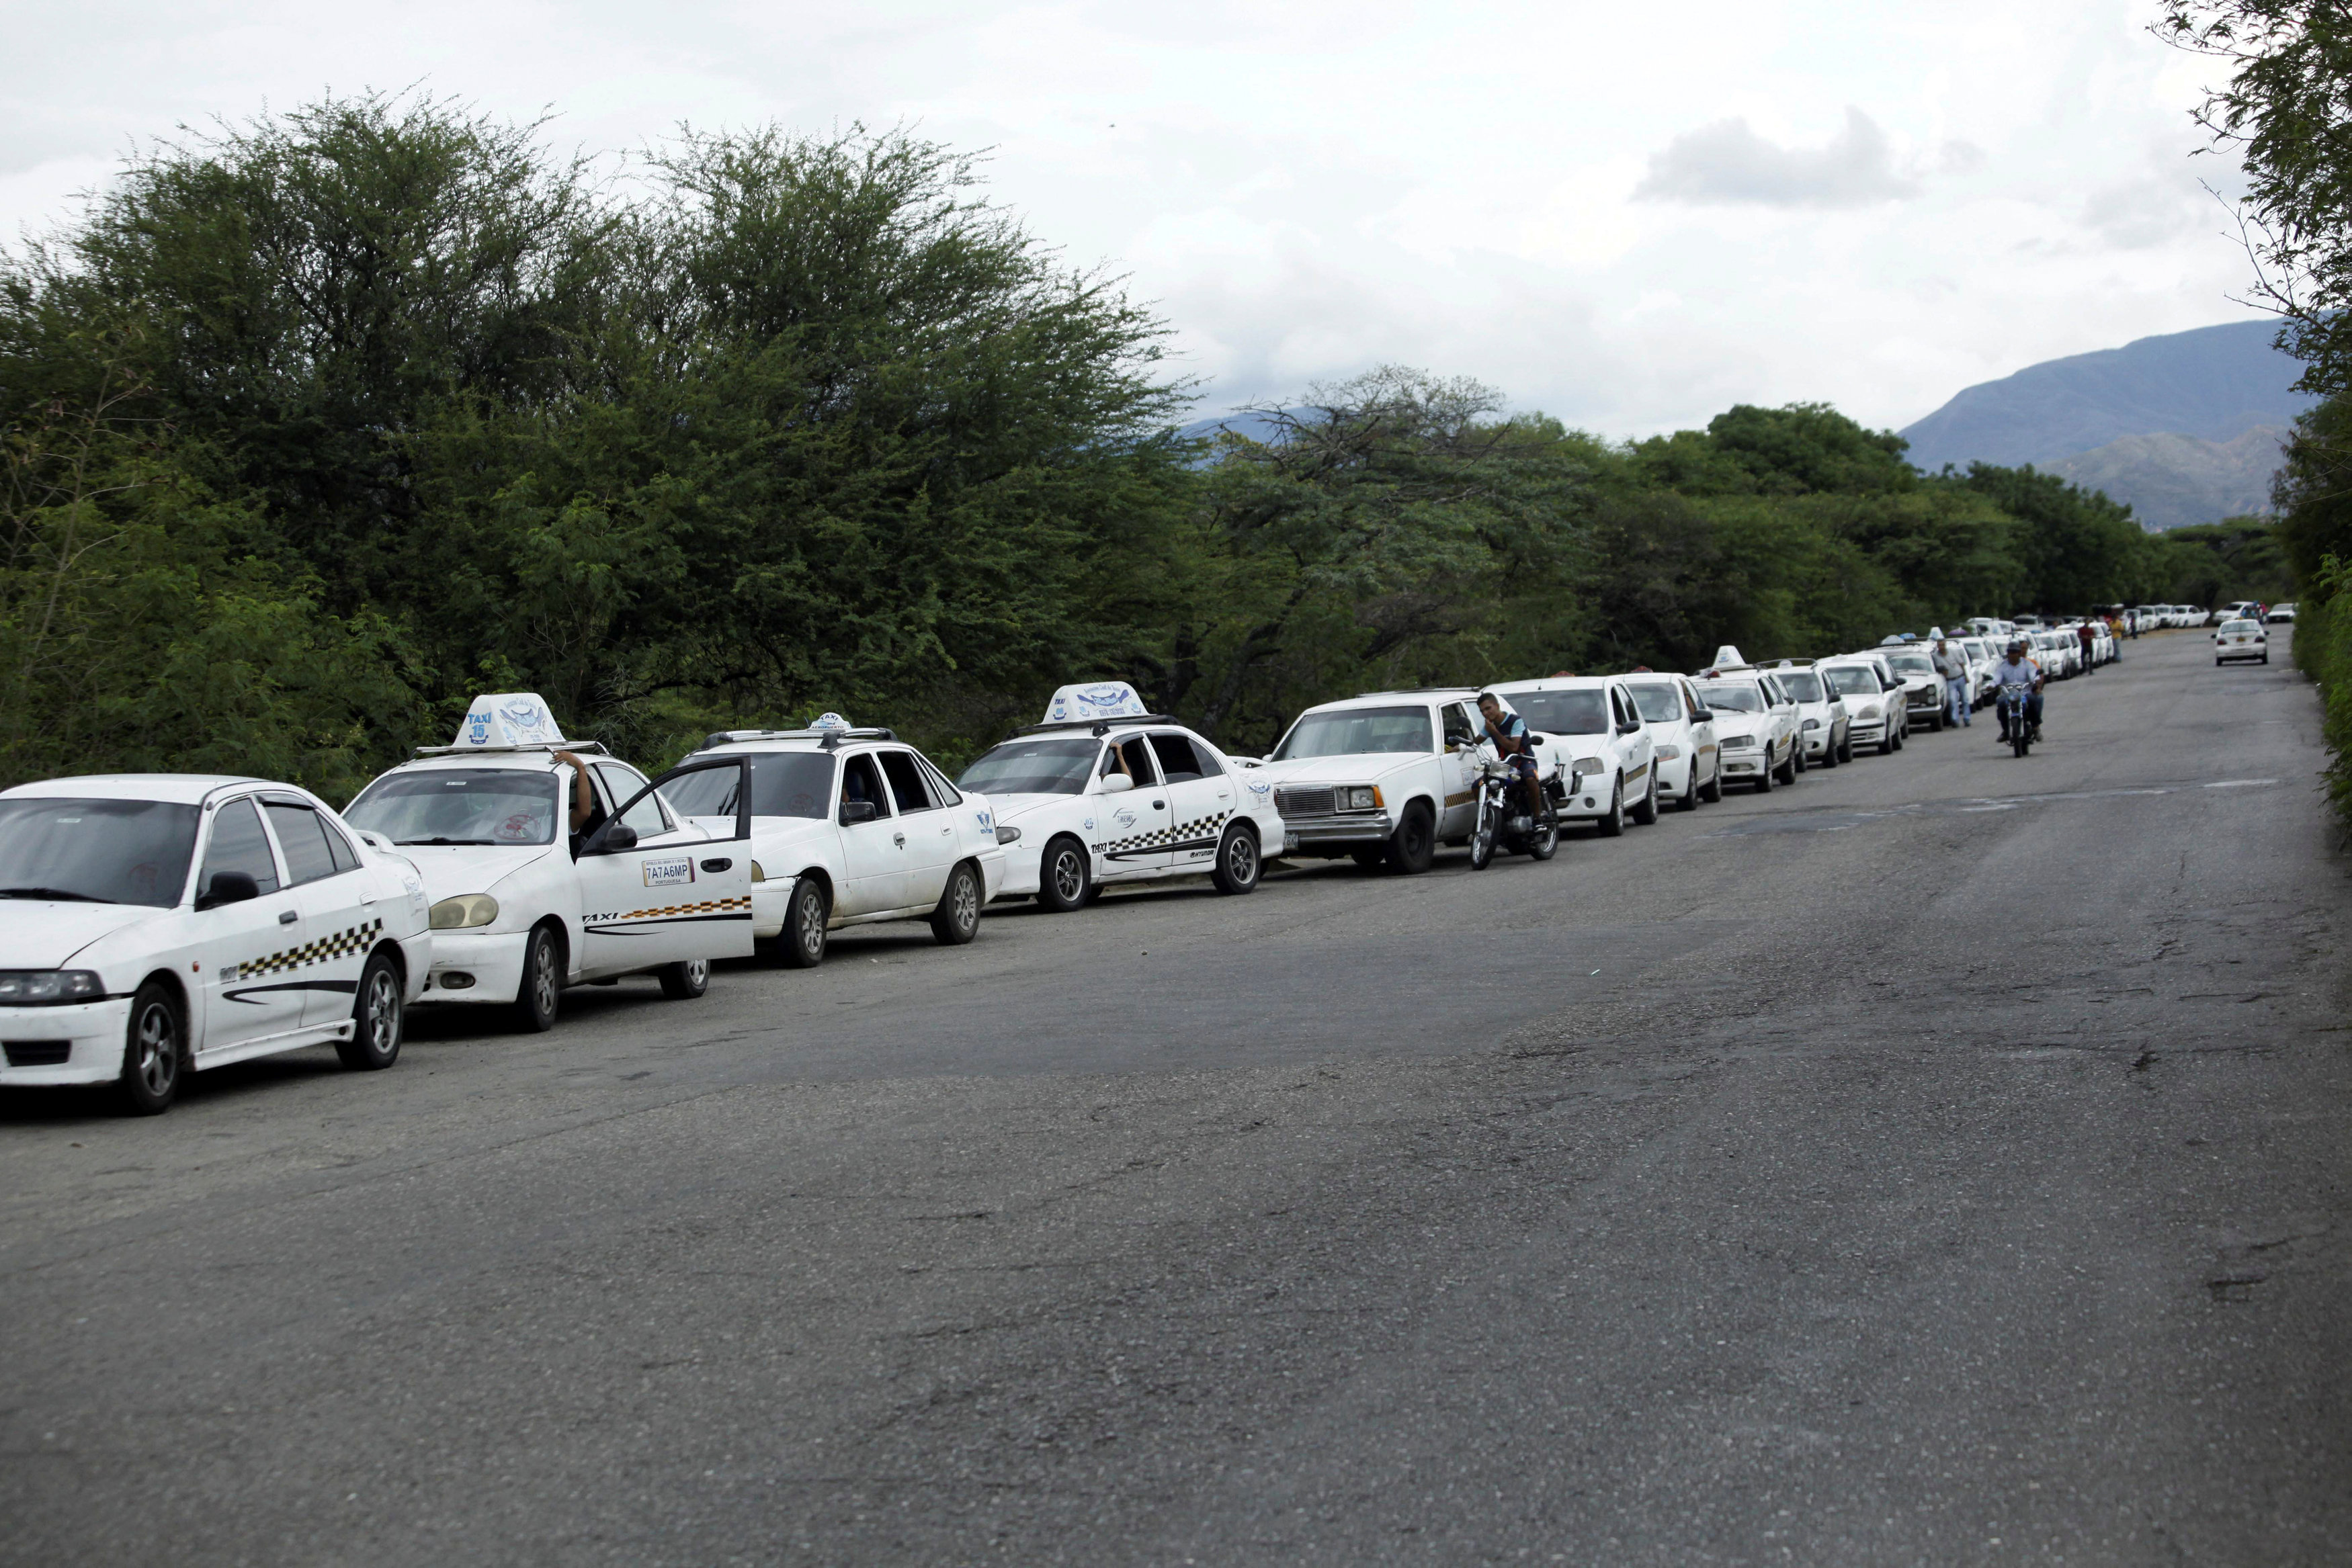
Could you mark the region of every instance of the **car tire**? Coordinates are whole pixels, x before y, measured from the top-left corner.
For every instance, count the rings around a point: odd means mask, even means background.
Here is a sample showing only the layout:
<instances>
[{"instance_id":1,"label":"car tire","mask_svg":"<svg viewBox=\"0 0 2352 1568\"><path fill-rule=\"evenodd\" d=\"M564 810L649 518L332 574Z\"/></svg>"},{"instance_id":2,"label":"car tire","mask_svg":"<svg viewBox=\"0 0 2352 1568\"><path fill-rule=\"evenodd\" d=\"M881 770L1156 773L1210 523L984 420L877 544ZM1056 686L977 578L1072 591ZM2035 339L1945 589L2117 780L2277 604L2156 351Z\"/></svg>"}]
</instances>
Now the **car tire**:
<instances>
[{"instance_id":1,"label":"car tire","mask_svg":"<svg viewBox=\"0 0 2352 1568\"><path fill-rule=\"evenodd\" d=\"M1883 733L1881 740L1877 743L1875 748L1881 756L1888 755L1897 748L1894 732L1890 729Z\"/></svg>"},{"instance_id":2,"label":"car tire","mask_svg":"<svg viewBox=\"0 0 2352 1568\"><path fill-rule=\"evenodd\" d=\"M560 942L553 927L543 924L533 928L527 940L518 993L509 1011L513 1027L520 1032L546 1032L556 1022L564 973Z\"/></svg>"},{"instance_id":3,"label":"car tire","mask_svg":"<svg viewBox=\"0 0 2352 1568\"><path fill-rule=\"evenodd\" d=\"M1654 825L1660 820L1660 806L1658 795L1656 767L1654 760L1648 771L1646 790L1643 799L1632 809L1631 815L1633 821L1641 825Z\"/></svg>"},{"instance_id":4,"label":"car tire","mask_svg":"<svg viewBox=\"0 0 2352 1568\"><path fill-rule=\"evenodd\" d=\"M1769 793L1775 786L1775 770L1769 762L1768 750L1765 758L1767 765L1759 774L1754 782L1754 792L1760 794Z\"/></svg>"},{"instance_id":5,"label":"car tire","mask_svg":"<svg viewBox=\"0 0 2352 1568\"><path fill-rule=\"evenodd\" d=\"M397 1059L403 1040L404 1019L402 976L390 953L380 948L369 956L356 987L352 1014L352 1038L336 1042L337 1056L345 1068L357 1071L379 1071L390 1068Z\"/></svg>"},{"instance_id":6,"label":"car tire","mask_svg":"<svg viewBox=\"0 0 2352 1568\"><path fill-rule=\"evenodd\" d=\"M1792 761L1795 773L1800 774L1805 772L1809 765L1806 755L1804 743L1801 736L1792 741Z\"/></svg>"},{"instance_id":7,"label":"car tire","mask_svg":"<svg viewBox=\"0 0 2352 1568\"><path fill-rule=\"evenodd\" d=\"M1095 890L1090 854L1084 844L1074 836L1063 835L1050 840L1042 852L1037 901L1042 907L1055 913L1070 913L1086 906Z\"/></svg>"},{"instance_id":8,"label":"car tire","mask_svg":"<svg viewBox=\"0 0 2352 1568\"><path fill-rule=\"evenodd\" d=\"M1823 755L1819 766L1824 769L1834 768L1837 765L1839 760L1836 745L1832 742L1825 745Z\"/></svg>"},{"instance_id":9,"label":"car tire","mask_svg":"<svg viewBox=\"0 0 2352 1568\"><path fill-rule=\"evenodd\" d=\"M691 959L673 962L660 967L655 972L664 997L669 999L691 999L700 998L707 992L709 976L709 959Z\"/></svg>"},{"instance_id":10,"label":"car tire","mask_svg":"<svg viewBox=\"0 0 2352 1568\"><path fill-rule=\"evenodd\" d=\"M1843 763L1849 763L1854 758L1850 730L1846 739L1839 745L1839 760Z\"/></svg>"},{"instance_id":11,"label":"car tire","mask_svg":"<svg viewBox=\"0 0 2352 1568\"><path fill-rule=\"evenodd\" d=\"M174 991L162 981L149 980L135 992L126 1033L123 1064L116 1086L118 1103L127 1114L157 1115L171 1108L188 1070L190 1061L184 1018Z\"/></svg>"},{"instance_id":12,"label":"car tire","mask_svg":"<svg viewBox=\"0 0 2352 1568\"><path fill-rule=\"evenodd\" d=\"M2267 653L2263 654L2258 662L2265 665L2270 662Z\"/></svg>"},{"instance_id":13,"label":"car tire","mask_svg":"<svg viewBox=\"0 0 2352 1568\"><path fill-rule=\"evenodd\" d=\"M1621 836L1624 832L1626 824L1622 798L1622 778L1621 774L1612 779L1612 796L1607 812L1595 822L1600 836L1611 838Z\"/></svg>"},{"instance_id":14,"label":"car tire","mask_svg":"<svg viewBox=\"0 0 2352 1568\"><path fill-rule=\"evenodd\" d=\"M1702 800L1708 803L1720 803L1724 798L1724 783L1719 757L1717 762L1701 796Z\"/></svg>"},{"instance_id":15,"label":"car tire","mask_svg":"<svg viewBox=\"0 0 2352 1568\"><path fill-rule=\"evenodd\" d=\"M1262 874L1263 863L1255 831L1240 823L1228 824L1220 841L1212 870L1212 881L1220 893L1234 895L1245 894L1255 890Z\"/></svg>"},{"instance_id":16,"label":"car tire","mask_svg":"<svg viewBox=\"0 0 2352 1568\"><path fill-rule=\"evenodd\" d=\"M1352 849L1349 852L1349 858L1359 867L1367 870L1377 870L1386 863L1386 850L1384 846Z\"/></svg>"},{"instance_id":17,"label":"car tire","mask_svg":"<svg viewBox=\"0 0 2352 1568\"><path fill-rule=\"evenodd\" d=\"M940 902L929 922L937 942L946 946L969 944L976 936L981 918L983 888L979 872L971 862L963 861L951 869Z\"/></svg>"},{"instance_id":18,"label":"car tire","mask_svg":"<svg viewBox=\"0 0 2352 1568\"><path fill-rule=\"evenodd\" d=\"M830 898L823 880L805 873L795 878L789 895L784 923L779 936L765 948L765 955L782 967L795 968L814 968L823 962L829 941Z\"/></svg>"},{"instance_id":19,"label":"car tire","mask_svg":"<svg viewBox=\"0 0 2352 1568\"><path fill-rule=\"evenodd\" d=\"M1695 811L1701 801L1701 787L1699 782L1696 763L1694 758L1685 789L1675 802L1678 810L1684 812Z\"/></svg>"},{"instance_id":20,"label":"car tire","mask_svg":"<svg viewBox=\"0 0 2352 1568\"><path fill-rule=\"evenodd\" d=\"M1408 803L1399 826L1390 838L1385 859L1390 869L1402 874L1417 874L1428 871L1433 861L1435 845L1433 819L1428 804L1418 800Z\"/></svg>"}]
</instances>

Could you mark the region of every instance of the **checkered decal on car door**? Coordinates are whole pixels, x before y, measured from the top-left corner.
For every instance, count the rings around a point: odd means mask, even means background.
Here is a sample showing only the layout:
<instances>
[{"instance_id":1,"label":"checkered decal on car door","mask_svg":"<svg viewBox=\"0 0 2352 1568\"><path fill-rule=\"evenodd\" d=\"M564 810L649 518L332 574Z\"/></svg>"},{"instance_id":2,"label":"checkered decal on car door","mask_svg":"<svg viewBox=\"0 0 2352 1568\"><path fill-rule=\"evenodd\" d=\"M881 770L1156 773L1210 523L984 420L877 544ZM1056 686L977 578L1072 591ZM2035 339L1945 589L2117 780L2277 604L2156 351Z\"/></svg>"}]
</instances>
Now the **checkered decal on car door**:
<instances>
[{"instance_id":1,"label":"checkered decal on car door","mask_svg":"<svg viewBox=\"0 0 2352 1568\"><path fill-rule=\"evenodd\" d=\"M324 937L226 968L220 979L231 982L289 971L367 949L383 929L383 922L379 918Z\"/></svg>"},{"instance_id":2,"label":"checkered decal on car door","mask_svg":"<svg viewBox=\"0 0 2352 1568\"><path fill-rule=\"evenodd\" d=\"M1211 815L1097 845L1096 849L1108 859L1133 858L1217 842L1223 825L1234 814L1229 808Z\"/></svg>"}]
</instances>

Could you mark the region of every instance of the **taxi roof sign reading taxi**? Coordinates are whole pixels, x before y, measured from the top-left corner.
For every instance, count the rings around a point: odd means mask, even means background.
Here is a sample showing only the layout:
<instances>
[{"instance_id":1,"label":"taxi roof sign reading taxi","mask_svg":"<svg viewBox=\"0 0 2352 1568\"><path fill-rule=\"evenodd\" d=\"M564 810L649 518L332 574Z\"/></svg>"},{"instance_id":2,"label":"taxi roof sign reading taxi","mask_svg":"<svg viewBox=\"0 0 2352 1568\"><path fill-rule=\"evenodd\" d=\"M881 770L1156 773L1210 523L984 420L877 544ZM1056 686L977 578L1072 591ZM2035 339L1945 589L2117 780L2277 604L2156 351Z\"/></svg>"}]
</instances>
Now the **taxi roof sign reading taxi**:
<instances>
[{"instance_id":1,"label":"taxi roof sign reading taxi","mask_svg":"<svg viewBox=\"0 0 2352 1568\"><path fill-rule=\"evenodd\" d=\"M1129 682L1096 682L1064 686L1054 693L1043 722L1050 724L1115 718L1150 716L1148 707Z\"/></svg>"},{"instance_id":2,"label":"taxi roof sign reading taxi","mask_svg":"<svg viewBox=\"0 0 2352 1568\"><path fill-rule=\"evenodd\" d=\"M1748 662L1735 645L1727 644L1717 648L1711 666L1717 669L1745 668L1749 667Z\"/></svg>"},{"instance_id":3,"label":"taxi roof sign reading taxi","mask_svg":"<svg viewBox=\"0 0 2352 1568\"><path fill-rule=\"evenodd\" d=\"M535 693L482 695L474 699L455 739L454 749L494 749L564 744L564 738L545 700Z\"/></svg>"}]
</instances>

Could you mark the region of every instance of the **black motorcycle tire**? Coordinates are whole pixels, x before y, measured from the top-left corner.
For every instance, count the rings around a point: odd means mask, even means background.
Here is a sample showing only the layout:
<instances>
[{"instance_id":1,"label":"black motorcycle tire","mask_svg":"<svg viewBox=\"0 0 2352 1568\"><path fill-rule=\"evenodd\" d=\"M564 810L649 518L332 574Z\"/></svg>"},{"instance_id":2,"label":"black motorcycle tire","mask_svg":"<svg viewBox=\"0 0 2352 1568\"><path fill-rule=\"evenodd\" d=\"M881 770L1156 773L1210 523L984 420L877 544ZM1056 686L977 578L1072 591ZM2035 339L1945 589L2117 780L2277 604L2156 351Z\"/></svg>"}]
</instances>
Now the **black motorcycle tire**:
<instances>
[{"instance_id":1,"label":"black motorcycle tire","mask_svg":"<svg viewBox=\"0 0 2352 1568\"><path fill-rule=\"evenodd\" d=\"M1495 856L1499 828L1499 812L1490 789L1482 784L1479 789L1476 821L1468 841L1470 868L1481 872L1491 864Z\"/></svg>"},{"instance_id":2,"label":"black motorcycle tire","mask_svg":"<svg viewBox=\"0 0 2352 1568\"><path fill-rule=\"evenodd\" d=\"M1556 854L1559 843L1559 822L1557 812L1548 804L1530 838L1523 847L1531 859L1538 862L1549 861Z\"/></svg>"}]
</instances>

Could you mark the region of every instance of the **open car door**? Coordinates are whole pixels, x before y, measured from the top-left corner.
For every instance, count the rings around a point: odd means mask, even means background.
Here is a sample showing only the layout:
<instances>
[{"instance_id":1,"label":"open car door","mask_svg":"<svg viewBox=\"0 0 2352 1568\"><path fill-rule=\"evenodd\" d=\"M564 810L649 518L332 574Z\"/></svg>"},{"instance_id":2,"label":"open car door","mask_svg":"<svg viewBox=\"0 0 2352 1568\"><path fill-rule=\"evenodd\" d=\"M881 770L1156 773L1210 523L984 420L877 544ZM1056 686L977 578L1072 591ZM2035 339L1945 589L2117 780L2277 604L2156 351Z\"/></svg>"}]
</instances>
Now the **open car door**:
<instances>
[{"instance_id":1,"label":"open car door","mask_svg":"<svg viewBox=\"0 0 2352 1568\"><path fill-rule=\"evenodd\" d=\"M656 778L626 802L583 845L576 866L581 895L583 974L599 975L635 971L681 960L749 956L753 951L751 865L750 758L739 756L691 761ZM637 808L665 785L689 774L720 769L734 771L732 835L643 847L629 820L645 816Z\"/></svg>"}]
</instances>

